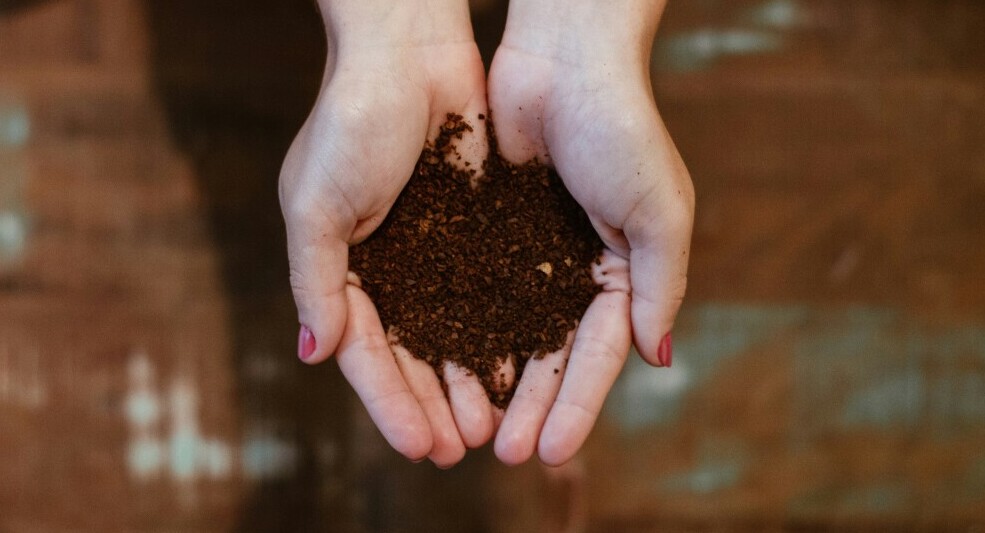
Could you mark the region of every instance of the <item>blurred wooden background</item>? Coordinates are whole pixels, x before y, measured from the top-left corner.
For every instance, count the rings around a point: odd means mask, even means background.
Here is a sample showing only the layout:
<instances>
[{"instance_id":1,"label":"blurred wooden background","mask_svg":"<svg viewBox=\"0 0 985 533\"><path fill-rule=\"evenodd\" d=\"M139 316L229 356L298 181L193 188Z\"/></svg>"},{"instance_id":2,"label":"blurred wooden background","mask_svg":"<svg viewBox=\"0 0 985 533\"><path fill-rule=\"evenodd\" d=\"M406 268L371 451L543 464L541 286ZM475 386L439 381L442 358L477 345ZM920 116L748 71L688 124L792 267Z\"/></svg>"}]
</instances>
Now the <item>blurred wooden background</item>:
<instances>
[{"instance_id":1,"label":"blurred wooden background","mask_svg":"<svg viewBox=\"0 0 985 533\"><path fill-rule=\"evenodd\" d=\"M275 183L282 156L314 98L325 44L310 1L0 0L0 531L379 531L974 530L985 526L985 43L985 4L971 0L700 0L671 0L655 49L653 71L657 101L694 177L699 201L688 299L675 332L675 365L658 371L631 360L585 450L572 466L554 472L532 464L507 470L482 449L448 473L401 461L382 441L332 363L308 369L294 359L295 326ZM488 57L505 18L502 1L476 2L477 37Z\"/></svg>"}]
</instances>

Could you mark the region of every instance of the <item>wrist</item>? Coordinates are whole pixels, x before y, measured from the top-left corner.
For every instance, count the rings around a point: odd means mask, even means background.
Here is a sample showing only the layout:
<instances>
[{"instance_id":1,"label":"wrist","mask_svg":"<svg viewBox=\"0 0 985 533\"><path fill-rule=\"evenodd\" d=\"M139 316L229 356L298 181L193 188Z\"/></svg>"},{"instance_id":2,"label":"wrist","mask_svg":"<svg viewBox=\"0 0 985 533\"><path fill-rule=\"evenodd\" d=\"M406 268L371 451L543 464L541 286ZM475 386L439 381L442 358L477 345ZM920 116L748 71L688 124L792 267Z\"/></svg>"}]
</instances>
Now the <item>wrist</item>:
<instances>
[{"instance_id":1,"label":"wrist","mask_svg":"<svg viewBox=\"0 0 985 533\"><path fill-rule=\"evenodd\" d=\"M330 45L339 53L370 49L415 47L467 42L474 41L471 25L467 0L403 0L396 2L388 0L318 0Z\"/></svg>"},{"instance_id":2,"label":"wrist","mask_svg":"<svg viewBox=\"0 0 985 533\"><path fill-rule=\"evenodd\" d=\"M667 0L511 0L506 28L502 42L504 46L548 59L574 64L590 65L608 61L648 62L658 23Z\"/></svg>"}]
</instances>

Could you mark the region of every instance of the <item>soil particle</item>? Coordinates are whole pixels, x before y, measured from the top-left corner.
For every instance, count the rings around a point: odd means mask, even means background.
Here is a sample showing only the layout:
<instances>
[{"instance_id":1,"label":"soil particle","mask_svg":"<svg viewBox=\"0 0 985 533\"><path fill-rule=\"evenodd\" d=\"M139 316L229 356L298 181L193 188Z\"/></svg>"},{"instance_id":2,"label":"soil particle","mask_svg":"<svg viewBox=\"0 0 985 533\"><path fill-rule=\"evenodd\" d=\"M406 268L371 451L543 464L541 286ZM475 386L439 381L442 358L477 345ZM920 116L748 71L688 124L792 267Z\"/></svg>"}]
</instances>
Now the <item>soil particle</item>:
<instances>
[{"instance_id":1,"label":"soil particle","mask_svg":"<svg viewBox=\"0 0 985 533\"><path fill-rule=\"evenodd\" d=\"M477 181L475 168L462 169L451 163L458 155L452 142L474 129L459 115L449 114L435 141L425 146L411 179L376 233L350 250L349 267L360 276L362 286L377 306L383 325L415 356L430 363L441 377L444 360L450 360L478 376L493 404L503 408L509 403L527 361L563 348L568 332L573 329L600 288L591 279L590 264L598 259L603 246L584 212L566 190L556 172L534 161L517 166L501 158L490 122L485 121L491 152ZM517 372L513 387L504 390L501 364L511 357Z\"/></svg>"}]
</instances>

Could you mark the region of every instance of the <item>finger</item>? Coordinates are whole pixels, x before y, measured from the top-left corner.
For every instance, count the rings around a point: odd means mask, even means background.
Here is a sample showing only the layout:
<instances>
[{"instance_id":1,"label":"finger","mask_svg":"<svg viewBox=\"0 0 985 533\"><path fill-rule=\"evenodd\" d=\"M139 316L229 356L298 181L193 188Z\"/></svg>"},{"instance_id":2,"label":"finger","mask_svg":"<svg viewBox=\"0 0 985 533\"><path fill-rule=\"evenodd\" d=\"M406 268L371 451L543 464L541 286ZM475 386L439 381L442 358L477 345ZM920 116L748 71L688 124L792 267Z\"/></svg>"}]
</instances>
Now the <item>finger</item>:
<instances>
[{"instance_id":1,"label":"finger","mask_svg":"<svg viewBox=\"0 0 985 533\"><path fill-rule=\"evenodd\" d=\"M469 448L477 448L483 445L491 438L493 431L493 409L486 392L475 373L466 370L451 361L446 361L444 368L444 377L448 390L448 398L456 426L464 444Z\"/></svg>"},{"instance_id":2,"label":"finger","mask_svg":"<svg viewBox=\"0 0 985 533\"><path fill-rule=\"evenodd\" d=\"M590 432L601 410L604 400L625 362L631 344L630 313L630 296L622 291L601 292L591 304L577 330L561 388L544 424L538 444L538 453L542 461L549 465L560 465L571 459L582 445Z\"/></svg>"},{"instance_id":3,"label":"finger","mask_svg":"<svg viewBox=\"0 0 985 533\"><path fill-rule=\"evenodd\" d=\"M493 388L494 394L506 394L511 390L516 379L516 369L513 357L506 357L503 361L499 369L500 380L494 384ZM497 433L505 416L505 409L499 407L493 404L493 434Z\"/></svg>"},{"instance_id":4,"label":"finger","mask_svg":"<svg viewBox=\"0 0 985 533\"><path fill-rule=\"evenodd\" d=\"M425 414L430 428L433 445L428 457L438 468L449 468L459 462L464 457L466 449L457 427L450 407L439 380L432 367L426 362L413 356L407 349L391 343L394 355L401 372L412 393Z\"/></svg>"},{"instance_id":5,"label":"finger","mask_svg":"<svg viewBox=\"0 0 985 533\"><path fill-rule=\"evenodd\" d=\"M347 303L345 294L348 252L348 245L316 217L304 214L284 216L287 223L288 255L290 266L290 281L302 329L298 349L298 357L307 364L321 363L335 351L343 334L347 313Z\"/></svg>"},{"instance_id":6,"label":"finger","mask_svg":"<svg viewBox=\"0 0 985 533\"><path fill-rule=\"evenodd\" d=\"M432 450L432 432L424 412L409 388L396 364L376 311L368 297L362 290L351 286L346 290L350 307L349 319L346 323L337 358L340 369L367 409L368 413L387 441L397 451L412 460L423 459Z\"/></svg>"},{"instance_id":7,"label":"finger","mask_svg":"<svg viewBox=\"0 0 985 533\"><path fill-rule=\"evenodd\" d=\"M500 65L509 60L508 55L513 52L500 48L497 52L490 69L489 79L490 87L495 87L489 93L489 103L497 134L499 150L506 159L514 163L523 163L537 157L543 164L550 164L550 156L544 140L543 124L544 116L544 106L548 99L546 88L550 87L550 82L544 78L550 69L535 69L523 76L512 75L506 70L500 70Z\"/></svg>"},{"instance_id":8,"label":"finger","mask_svg":"<svg viewBox=\"0 0 985 533\"><path fill-rule=\"evenodd\" d=\"M684 297L687 283L687 267L690 255L690 244L694 209L693 188L682 163L678 166L670 164L664 167L666 175L652 191L638 203L628 217L623 229L630 247L630 281L632 288L632 305L631 312L634 340L637 350L648 363L659 366L670 365L669 335Z\"/></svg>"},{"instance_id":9,"label":"finger","mask_svg":"<svg viewBox=\"0 0 985 533\"><path fill-rule=\"evenodd\" d=\"M300 176L309 174L307 159L297 155L306 149L306 135L302 131L285 161L280 180L280 201L286 225L291 285L301 326L298 347L298 358L309 364L321 363L335 351L343 334L347 314L346 283L348 248L345 236L352 228L342 228L342 220L352 215L350 211L342 206L337 195L330 193L320 186L313 186Z\"/></svg>"},{"instance_id":10,"label":"finger","mask_svg":"<svg viewBox=\"0 0 985 533\"><path fill-rule=\"evenodd\" d=\"M469 171L474 171L477 177L482 171L482 163L486 160L489 150L485 122L488 118L485 71L477 50L473 45L449 52L463 55L462 61L446 63L451 66L447 71L435 74L440 79L456 79L462 82L453 84L443 83L435 84L432 108L431 125L428 138L433 140L442 126L448 125L448 114L459 114L470 127L472 131L463 131L460 138L456 138L453 142L455 152L450 161L459 168Z\"/></svg>"},{"instance_id":11,"label":"finger","mask_svg":"<svg viewBox=\"0 0 985 533\"><path fill-rule=\"evenodd\" d=\"M507 409L501 424L497 432L494 447L495 454L504 464L515 465L525 462L534 454L542 427L560 389L574 334L569 334L567 342L563 348L540 359L531 359L526 363L516 391Z\"/></svg>"}]
</instances>

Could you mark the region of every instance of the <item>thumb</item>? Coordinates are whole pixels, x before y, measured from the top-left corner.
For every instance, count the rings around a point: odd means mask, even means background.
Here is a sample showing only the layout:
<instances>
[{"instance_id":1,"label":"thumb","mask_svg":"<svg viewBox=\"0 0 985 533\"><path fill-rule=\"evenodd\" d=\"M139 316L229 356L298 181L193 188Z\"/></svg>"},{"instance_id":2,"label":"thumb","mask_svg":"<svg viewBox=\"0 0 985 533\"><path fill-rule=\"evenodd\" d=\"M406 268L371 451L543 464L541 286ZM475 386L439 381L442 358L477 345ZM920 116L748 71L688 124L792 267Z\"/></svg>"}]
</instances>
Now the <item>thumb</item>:
<instances>
[{"instance_id":1,"label":"thumb","mask_svg":"<svg viewBox=\"0 0 985 533\"><path fill-rule=\"evenodd\" d=\"M551 157L544 139L544 123L545 107L549 94L550 81L547 75L549 71L538 64L526 69L518 76L516 60L512 52L501 47L496 53L491 66L488 80L489 88L488 100L498 139L498 148L502 156L512 163L524 163L536 158L543 164L551 164ZM538 60L524 57L531 62Z\"/></svg>"},{"instance_id":2,"label":"thumb","mask_svg":"<svg viewBox=\"0 0 985 533\"><path fill-rule=\"evenodd\" d=\"M286 225L291 287L298 311L300 326L298 342L298 357L305 363L314 364L324 361L336 350L343 333L347 317L346 285L348 254L348 243L343 237L346 231L341 225L347 216L344 200L317 186L313 186L297 176L306 174L295 170L294 159L288 155L280 182L281 205Z\"/></svg>"},{"instance_id":3,"label":"thumb","mask_svg":"<svg viewBox=\"0 0 985 533\"><path fill-rule=\"evenodd\" d=\"M335 351L341 338L347 318L346 278L348 253L347 243L328 232L318 232L325 227L304 228L288 222L288 254L290 266L290 282L298 312L300 327L298 346L298 357L305 363L314 364L324 361Z\"/></svg>"},{"instance_id":4,"label":"thumb","mask_svg":"<svg viewBox=\"0 0 985 533\"><path fill-rule=\"evenodd\" d=\"M648 363L658 366L669 366L671 361L670 344L670 333L685 294L693 217L694 196L693 187L683 164L676 156L668 165L661 165L660 174L664 174L631 211L623 228L630 250L630 282L632 290L631 318L635 344L639 353Z\"/></svg>"}]
</instances>

